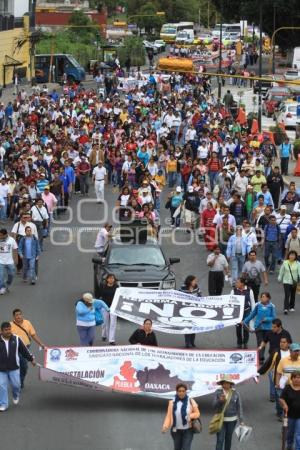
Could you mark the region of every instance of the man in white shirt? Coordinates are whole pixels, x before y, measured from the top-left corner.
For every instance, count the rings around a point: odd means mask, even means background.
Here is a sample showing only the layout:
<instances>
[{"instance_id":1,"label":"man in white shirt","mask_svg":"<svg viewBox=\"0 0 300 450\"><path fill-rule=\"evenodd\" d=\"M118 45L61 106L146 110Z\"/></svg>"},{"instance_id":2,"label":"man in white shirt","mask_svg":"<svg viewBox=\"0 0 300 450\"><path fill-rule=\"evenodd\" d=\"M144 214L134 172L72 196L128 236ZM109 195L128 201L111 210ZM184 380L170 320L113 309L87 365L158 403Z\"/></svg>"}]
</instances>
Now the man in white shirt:
<instances>
[{"instance_id":1,"label":"man in white shirt","mask_svg":"<svg viewBox=\"0 0 300 450\"><path fill-rule=\"evenodd\" d=\"M32 221L36 226L39 238L39 242L41 250L42 252L43 250L44 229L46 234L46 232L48 225L49 215L47 209L44 205L44 202L42 198L38 198L33 206L32 205L31 211L32 217Z\"/></svg>"},{"instance_id":2,"label":"man in white shirt","mask_svg":"<svg viewBox=\"0 0 300 450\"><path fill-rule=\"evenodd\" d=\"M223 217L226 216L228 217L228 223L231 227L236 228L236 221L234 216L229 213L230 210L228 206L226 205L225 204L222 208L222 213L220 214L216 214L215 218L213 220L213 224L218 225L216 226L221 226L223 221Z\"/></svg>"},{"instance_id":3,"label":"man in white shirt","mask_svg":"<svg viewBox=\"0 0 300 450\"><path fill-rule=\"evenodd\" d=\"M0 187L0 198L3 199L3 202L1 202L0 217L1 220L5 221L7 218L7 207L9 199L10 193L6 178L2 178L1 180ZM3 204L4 201L4 206Z\"/></svg>"},{"instance_id":4,"label":"man in white shirt","mask_svg":"<svg viewBox=\"0 0 300 450\"><path fill-rule=\"evenodd\" d=\"M104 163L100 160L97 165L93 170L92 174L92 178L94 183L96 196L97 200L97 203L102 203L104 200L104 188L107 178L107 171L103 164Z\"/></svg>"},{"instance_id":5,"label":"man in white shirt","mask_svg":"<svg viewBox=\"0 0 300 450\"><path fill-rule=\"evenodd\" d=\"M0 229L0 295L4 294L8 291L10 286L12 283L15 272L15 261L17 261L17 250L18 246L16 242L13 238L9 236L6 229Z\"/></svg>"},{"instance_id":6,"label":"man in white shirt","mask_svg":"<svg viewBox=\"0 0 300 450\"><path fill-rule=\"evenodd\" d=\"M108 242L110 236L109 233L112 227L113 226L108 223L106 223L103 228L101 228L97 235L95 244L95 248L99 256L103 256L107 246Z\"/></svg>"}]
</instances>

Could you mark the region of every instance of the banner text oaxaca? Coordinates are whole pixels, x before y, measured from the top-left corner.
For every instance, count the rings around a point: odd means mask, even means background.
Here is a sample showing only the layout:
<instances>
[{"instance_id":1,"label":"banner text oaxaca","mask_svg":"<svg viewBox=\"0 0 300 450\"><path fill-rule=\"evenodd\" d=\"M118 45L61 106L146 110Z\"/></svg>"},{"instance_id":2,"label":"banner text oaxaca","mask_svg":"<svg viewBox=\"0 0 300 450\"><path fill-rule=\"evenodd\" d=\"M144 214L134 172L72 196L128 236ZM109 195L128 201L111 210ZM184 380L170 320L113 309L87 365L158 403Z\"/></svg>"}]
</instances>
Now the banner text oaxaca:
<instances>
[{"instance_id":1,"label":"banner text oaxaca","mask_svg":"<svg viewBox=\"0 0 300 450\"><path fill-rule=\"evenodd\" d=\"M233 326L242 321L244 309L244 297L236 295L225 295L213 297L198 297L175 290L155 290L131 288L122 288L117 288L111 307L111 312L127 320L141 325L147 318L152 320L153 328L155 330L167 333L178 334L199 333L223 329L224 327Z\"/></svg>"},{"instance_id":2,"label":"banner text oaxaca","mask_svg":"<svg viewBox=\"0 0 300 450\"><path fill-rule=\"evenodd\" d=\"M242 382L255 376L257 371L257 352L253 350L230 351L218 350L187 350L140 346L95 347L47 348L45 356L45 369L40 370L40 380L88 388L96 390L115 391L133 394L153 396L161 398L173 398L177 384L183 382L187 384L192 397L197 397L209 394L215 391L217 381L225 374L229 375L235 383Z\"/></svg>"}]
</instances>

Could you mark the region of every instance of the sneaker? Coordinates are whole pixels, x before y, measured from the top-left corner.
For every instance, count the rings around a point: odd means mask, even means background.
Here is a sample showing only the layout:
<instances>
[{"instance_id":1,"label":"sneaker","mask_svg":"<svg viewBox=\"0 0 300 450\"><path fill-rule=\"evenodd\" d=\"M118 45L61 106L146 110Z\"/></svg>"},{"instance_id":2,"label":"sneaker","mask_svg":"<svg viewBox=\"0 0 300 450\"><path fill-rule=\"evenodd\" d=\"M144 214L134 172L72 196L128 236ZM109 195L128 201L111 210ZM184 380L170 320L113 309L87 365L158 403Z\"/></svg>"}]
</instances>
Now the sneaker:
<instances>
[{"instance_id":1,"label":"sneaker","mask_svg":"<svg viewBox=\"0 0 300 450\"><path fill-rule=\"evenodd\" d=\"M19 397L14 398L12 400L14 405L17 405L19 402Z\"/></svg>"},{"instance_id":2,"label":"sneaker","mask_svg":"<svg viewBox=\"0 0 300 450\"><path fill-rule=\"evenodd\" d=\"M243 347L244 349L248 349L248 344L244 344Z\"/></svg>"},{"instance_id":3,"label":"sneaker","mask_svg":"<svg viewBox=\"0 0 300 450\"><path fill-rule=\"evenodd\" d=\"M31 285L35 285L36 283L35 279L34 281L33 279L31 282Z\"/></svg>"},{"instance_id":4,"label":"sneaker","mask_svg":"<svg viewBox=\"0 0 300 450\"><path fill-rule=\"evenodd\" d=\"M291 312L295 312L295 309L294 308L290 308L289 311Z\"/></svg>"},{"instance_id":5,"label":"sneaker","mask_svg":"<svg viewBox=\"0 0 300 450\"><path fill-rule=\"evenodd\" d=\"M285 316L286 315L288 314L288 310L286 308L284 311ZM0 292L1 294L1 290Z\"/></svg>"},{"instance_id":6,"label":"sneaker","mask_svg":"<svg viewBox=\"0 0 300 450\"><path fill-rule=\"evenodd\" d=\"M111 345L115 346L117 344L114 342L110 342L110 346Z\"/></svg>"},{"instance_id":7,"label":"sneaker","mask_svg":"<svg viewBox=\"0 0 300 450\"><path fill-rule=\"evenodd\" d=\"M0 411L4 412L5 411L7 410L7 407L3 406L0 406Z\"/></svg>"},{"instance_id":8,"label":"sneaker","mask_svg":"<svg viewBox=\"0 0 300 450\"><path fill-rule=\"evenodd\" d=\"M102 341L105 342L107 338L106 337L102 337Z\"/></svg>"},{"instance_id":9,"label":"sneaker","mask_svg":"<svg viewBox=\"0 0 300 450\"><path fill-rule=\"evenodd\" d=\"M269 273L270 274L274 274L274 270L270 270Z\"/></svg>"},{"instance_id":10,"label":"sneaker","mask_svg":"<svg viewBox=\"0 0 300 450\"><path fill-rule=\"evenodd\" d=\"M6 288L1 288L0 291L0 295L4 295L6 292Z\"/></svg>"}]
</instances>

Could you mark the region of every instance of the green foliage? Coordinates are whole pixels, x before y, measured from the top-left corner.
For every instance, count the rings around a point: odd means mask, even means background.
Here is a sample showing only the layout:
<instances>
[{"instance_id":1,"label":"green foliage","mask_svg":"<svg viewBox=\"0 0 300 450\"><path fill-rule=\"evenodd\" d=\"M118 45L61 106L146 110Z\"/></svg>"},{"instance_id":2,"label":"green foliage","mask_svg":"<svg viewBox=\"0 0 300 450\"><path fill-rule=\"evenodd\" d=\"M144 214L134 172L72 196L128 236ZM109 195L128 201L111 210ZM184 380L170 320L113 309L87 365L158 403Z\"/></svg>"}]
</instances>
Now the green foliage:
<instances>
[{"instance_id":1,"label":"green foliage","mask_svg":"<svg viewBox=\"0 0 300 450\"><path fill-rule=\"evenodd\" d=\"M52 49L52 41L53 45L54 53L72 54L78 61L82 66L87 67L90 59L94 59L97 58L97 50L95 46L90 41L87 43L83 42L78 34L77 38L71 30L67 30L56 33L52 36L51 34L44 34L41 39L38 43L36 47L36 54L45 53L51 53Z\"/></svg>"},{"instance_id":2,"label":"green foliage","mask_svg":"<svg viewBox=\"0 0 300 450\"><path fill-rule=\"evenodd\" d=\"M118 55L120 63L123 68L128 57L130 58L131 66L141 66L145 64L145 51L142 40L141 38L132 36L124 38L124 45L118 49Z\"/></svg>"},{"instance_id":3,"label":"green foliage","mask_svg":"<svg viewBox=\"0 0 300 450\"><path fill-rule=\"evenodd\" d=\"M249 24L255 23L257 26L259 23L259 5L262 4L263 11L263 31L271 36L274 30L273 22L274 16L274 7L275 9L275 28L284 27L300 27L300 4L299 0L263 0L212 0L212 1L219 12L223 10L223 18L224 22L239 22L241 18L248 20ZM276 44L285 49L288 48L292 48L299 45L300 37L300 30L279 31L276 36Z\"/></svg>"}]
</instances>

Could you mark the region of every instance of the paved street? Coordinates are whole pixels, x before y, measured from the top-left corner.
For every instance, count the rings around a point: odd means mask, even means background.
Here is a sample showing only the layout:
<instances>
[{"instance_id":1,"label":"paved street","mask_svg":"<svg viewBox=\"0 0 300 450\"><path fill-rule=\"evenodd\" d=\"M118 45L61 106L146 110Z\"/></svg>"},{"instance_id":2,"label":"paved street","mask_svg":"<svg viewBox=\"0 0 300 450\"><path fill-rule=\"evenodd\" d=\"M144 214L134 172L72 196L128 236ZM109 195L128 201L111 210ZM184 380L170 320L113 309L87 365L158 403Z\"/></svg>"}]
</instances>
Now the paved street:
<instances>
[{"instance_id":1,"label":"paved street","mask_svg":"<svg viewBox=\"0 0 300 450\"><path fill-rule=\"evenodd\" d=\"M162 400L117 394L98 393L39 382L37 369L30 368L30 373L19 405L10 407L6 413L1 415L1 440L3 448L10 446L13 440L14 448L28 450L50 450L59 449L82 450L86 448L93 450L166 450L172 447L170 435L161 435L160 430L167 403ZM24 285L20 278L16 279L9 294L0 298L1 321L9 319L13 308L20 307L36 327L44 342L50 346L62 346L77 345L79 341L75 327L74 304L82 293L91 290L93 277L91 259L93 253L79 253L76 236L79 225L76 215L76 205L79 199L75 196L72 202L74 217L71 226L75 236L71 245L63 246L54 246L47 242L41 259L39 280L36 286ZM260 450L264 448L274 450L280 449L280 425L275 418L274 407L268 400L268 381L264 378L258 386L251 382L238 388L243 398L246 423L254 427L254 437L243 447L247 450ZM194 244L178 246L171 243L169 238L164 238L163 247L169 257L181 256L181 264L174 266L179 286L187 274L193 273L198 276L203 293L207 295L206 249ZM198 335L196 342L200 348L231 348L235 346L235 330L230 328L222 331ZM203 415L204 433L195 437L192 449L214 449L215 437L208 436L207 425L212 413L211 397L197 399ZM103 207L90 202L83 209L83 218L97 221L89 226L95 227L103 217ZM117 344L127 344L129 336L136 326L127 322L118 320ZM299 323L300 307L294 314L284 318L284 324L292 333L295 340L300 340ZM272 275L270 289L279 312L279 317L283 317L282 310L282 289ZM183 337L157 334L160 346L183 347ZM92 249L96 231L82 234L83 247ZM108 187L106 194L109 204L113 205L117 195ZM190 236L178 230L176 236L181 243L188 241ZM32 349L42 363L43 356L34 345ZM251 346L255 346L255 338L251 336ZM97 345L102 345L98 332ZM163 210L163 221L167 216ZM234 444L233 449L239 448Z\"/></svg>"}]
</instances>

